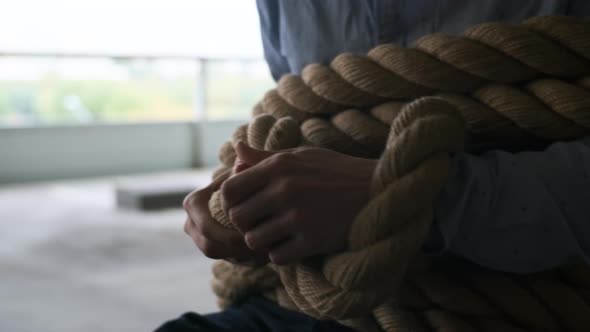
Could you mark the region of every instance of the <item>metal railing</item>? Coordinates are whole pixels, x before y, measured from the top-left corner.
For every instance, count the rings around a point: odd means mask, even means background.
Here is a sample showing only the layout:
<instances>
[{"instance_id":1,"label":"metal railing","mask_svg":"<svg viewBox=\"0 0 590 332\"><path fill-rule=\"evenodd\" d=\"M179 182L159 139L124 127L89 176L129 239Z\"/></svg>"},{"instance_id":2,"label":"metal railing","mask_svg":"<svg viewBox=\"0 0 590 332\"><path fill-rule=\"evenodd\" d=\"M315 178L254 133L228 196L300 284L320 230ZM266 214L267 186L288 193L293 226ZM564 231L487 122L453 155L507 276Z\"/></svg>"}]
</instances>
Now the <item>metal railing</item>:
<instances>
[{"instance_id":1,"label":"metal railing","mask_svg":"<svg viewBox=\"0 0 590 332\"><path fill-rule=\"evenodd\" d=\"M194 75L195 80L193 104L193 121L203 121L208 119L209 102L208 97L208 85L209 73L208 69L210 64L224 62L237 62L245 64L258 64L264 61L262 58L246 57L235 58L213 57L201 57L192 55L174 54L125 54L103 53L68 53L46 52L37 53L33 52L14 52L0 51L0 59L11 57L12 58L26 59L31 58L64 59L101 59L124 60L145 60L149 61L162 60L174 60L193 61L196 65L196 71Z\"/></svg>"}]
</instances>

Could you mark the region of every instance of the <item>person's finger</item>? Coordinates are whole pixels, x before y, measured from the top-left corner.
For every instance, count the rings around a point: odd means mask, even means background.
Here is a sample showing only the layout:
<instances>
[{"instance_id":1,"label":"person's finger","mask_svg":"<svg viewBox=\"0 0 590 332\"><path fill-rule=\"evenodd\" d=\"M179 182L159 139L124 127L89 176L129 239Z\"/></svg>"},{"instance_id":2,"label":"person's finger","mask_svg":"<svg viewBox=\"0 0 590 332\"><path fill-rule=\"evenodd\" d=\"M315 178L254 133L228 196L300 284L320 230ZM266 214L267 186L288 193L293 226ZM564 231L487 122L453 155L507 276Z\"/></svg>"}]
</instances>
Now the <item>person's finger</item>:
<instances>
[{"instance_id":1,"label":"person's finger","mask_svg":"<svg viewBox=\"0 0 590 332\"><path fill-rule=\"evenodd\" d=\"M184 229L186 233L190 236L195 244L204 255L210 258L217 259L227 259L229 258L238 262L246 262L250 261L255 262L260 262L264 260L265 253L253 252L245 246L237 246L234 244L227 244L205 237L191 220L187 218Z\"/></svg>"},{"instance_id":2,"label":"person's finger","mask_svg":"<svg viewBox=\"0 0 590 332\"><path fill-rule=\"evenodd\" d=\"M189 214L199 232L207 238L233 246L240 250L248 250L242 235L238 232L224 227L212 218L208 211L204 212L199 210L192 210Z\"/></svg>"},{"instance_id":3,"label":"person's finger","mask_svg":"<svg viewBox=\"0 0 590 332\"><path fill-rule=\"evenodd\" d=\"M301 238L297 236L295 236L271 249L269 253L269 258L272 263L279 265L283 265L297 262L297 261L306 256L305 246Z\"/></svg>"},{"instance_id":4,"label":"person's finger","mask_svg":"<svg viewBox=\"0 0 590 332\"><path fill-rule=\"evenodd\" d=\"M192 229L191 229L194 225L193 226L191 219L187 217L185 221L183 229L186 234L190 236L191 236Z\"/></svg>"},{"instance_id":5,"label":"person's finger","mask_svg":"<svg viewBox=\"0 0 590 332\"><path fill-rule=\"evenodd\" d=\"M245 241L248 247L253 250L259 250L274 247L287 240L292 234L292 224L288 222L287 217L284 215L277 218L273 218L262 223L244 234Z\"/></svg>"},{"instance_id":6,"label":"person's finger","mask_svg":"<svg viewBox=\"0 0 590 332\"><path fill-rule=\"evenodd\" d=\"M211 192L216 188L214 183L205 189L194 192L185 199L184 205L190 221L195 227L197 232L202 236L208 239L225 244L229 248L228 253L240 253L245 251L249 251L245 243L242 235L236 231L225 228L215 221L211 215L208 206L208 202L211 196Z\"/></svg>"},{"instance_id":7,"label":"person's finger","mask_svg":"<svg viewBox=\"0 0 590 332\"><path fill-rule=\"evenodd\" d=\"M238 174L233 175L223 183L220 190L224 201L224 208L227 210L239 203L263 188L271 181L281 174L288 172L294 165L294 155L289 152L282 152L276 154L249 168L244 170Z\"/></svg>"},{"instance_id":8,"label":"person's finger","mask_svg":"<svg viewBox=\"0 0 590 332\"><path fill-rule=\"evenodd\" d=\"M209 200L211 196L215 191L219 190L224 181L228 178L231 173L231 170L227 170L214 179L210 184L203 188L194 191L188 194L185 198L182 204L186 211L191 204L197 201Z\"/></svg>"},{"instance_id":9,"label":"person's finger","mask_svg":"<svg viewBox=\"0 0 590 332\"><path fill-rule=\"evenodd\" d=\"M236 174L240 173L241 172L246 169L248 169L251 165L248 164L238 158L236 158L233 168L233 173Z\"/></svg>"},{"instance_id":10,"label":"person's finger","mask_svg":"<svg viewBox=\"0 0 590 332\"><path fill-rule=\"evenodd\" d=\"M233 251L230 247L222 243L204 237L199 231L193 232L192 237L195 243L201 252L206 256L213 259L220 259L228 257L238 257L238 255L241 255L241 252L237 252Z\"/></svg>"},{"instance_id":11,"label":"person's finger","mask_svg":"<svg viewBox=\"0 0 590 332\"><path fill-rule=\"evenodd\" d=\"M238 141L234 146L234 151L235 149L237 159L241 162L251 166L257 164L263 160L275 154L276 152L267 151L259 150L253 148L247 145L241 141Z\"/></svg>"},{"instance_id":12,"label":"person's finger","mask_svg":"<svg viewBox=\"0 0 590 332\"><path fill-rule=\"evenodd\" d=\"M247 232L273 215L279 207L276 198L276 194L268 190L269 187L266 188L229 209L228 214L230 220L242 234Z\"/></svg>"},{"instance_id":13,"label":"person's finger","mask_svg":"<svg viewBox=\"0 0 590 332\"><path fill-rule=\"evenodd\" d=\"M210 258L217 259L227 257L224 252L224 248L219 244L207 239L199 232L197 228L191 220L187 218L184 229L185 231L191 238L195 244L204 255Z\"/></svg>"},{"instance_id":14,"label":"person's finger","mask_svg":"<svg viewBox=\"0 0 590 332\"><path fill-rule=\"evenodd\" d=\"M207 239L224 244L228 248L227 253L228 256L239 256L244 252L250 251L246 244L242 235L236 231L225 228L219 224L209 215L205 215L201 213L197 213L197 217L191 218L199 234Z\"/></svg>"}]
</instances>

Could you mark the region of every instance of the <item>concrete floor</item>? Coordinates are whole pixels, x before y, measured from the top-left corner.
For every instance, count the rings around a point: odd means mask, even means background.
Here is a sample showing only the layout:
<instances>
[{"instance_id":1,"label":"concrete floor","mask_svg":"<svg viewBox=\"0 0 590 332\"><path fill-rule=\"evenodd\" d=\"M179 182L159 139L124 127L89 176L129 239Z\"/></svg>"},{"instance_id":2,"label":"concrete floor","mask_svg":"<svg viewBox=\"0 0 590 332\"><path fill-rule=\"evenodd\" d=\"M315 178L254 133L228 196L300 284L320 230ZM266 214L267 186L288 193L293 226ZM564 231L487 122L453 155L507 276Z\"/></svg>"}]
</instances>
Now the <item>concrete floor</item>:
<instances>
[{"instance_id":1,"label":"concrete floor","mask_svg":"<svg viewBox=\"0 0 590 332\"><path fill-rule=\"evenodd\" d=\"M136 211L116 209L114 202L114 185L119 182L180 181L194 183L196 188L208 182L210 171L165 174L37 184L24 186L0 187L0 332L151 331L163 322L186 311L209 312L216 311L215 298L209 287L211 261L198 252L191 240L182 231L185 215L182 209L174 209L148 213Z\"/></svg>"}]
</instances>

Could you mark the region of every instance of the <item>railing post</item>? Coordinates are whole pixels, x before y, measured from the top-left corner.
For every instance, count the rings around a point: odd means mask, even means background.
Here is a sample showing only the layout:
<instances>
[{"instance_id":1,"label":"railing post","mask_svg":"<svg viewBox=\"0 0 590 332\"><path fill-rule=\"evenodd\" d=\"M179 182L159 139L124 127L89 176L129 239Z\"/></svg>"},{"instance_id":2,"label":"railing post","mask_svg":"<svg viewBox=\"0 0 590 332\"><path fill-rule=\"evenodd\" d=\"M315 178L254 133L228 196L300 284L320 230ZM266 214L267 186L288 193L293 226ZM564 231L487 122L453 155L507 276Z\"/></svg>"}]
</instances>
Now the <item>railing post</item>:
<instances>
[{"instance_id":1,"label":"railing post","mask_svg":"<svg viewBox=\"0 0 590 332\"><path fill-rule=\"evenodd\" d=\"M197 58L197 68L194 99L194 121L206 121L207 119L207 78L207 60L203 58Z\"/></svg>"}]
</instances>

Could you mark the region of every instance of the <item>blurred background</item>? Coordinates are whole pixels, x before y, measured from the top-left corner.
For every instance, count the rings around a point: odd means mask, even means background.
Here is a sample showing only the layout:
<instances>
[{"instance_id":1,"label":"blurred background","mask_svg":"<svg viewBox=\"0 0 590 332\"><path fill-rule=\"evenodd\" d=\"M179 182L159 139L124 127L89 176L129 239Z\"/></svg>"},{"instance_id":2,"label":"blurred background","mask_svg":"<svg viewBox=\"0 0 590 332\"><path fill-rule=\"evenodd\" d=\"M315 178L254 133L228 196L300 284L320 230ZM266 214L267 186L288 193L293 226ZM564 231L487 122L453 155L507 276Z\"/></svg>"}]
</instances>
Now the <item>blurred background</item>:
<instances>
[{"instance_id":1,"label":"blurred background","mask_svg":"<svg viewBox=\"0 0 590 332\"><path fill-rule=\"evenodd\" d=\"M186 311L211 312L217 308L209 286L211 261L202 256L182 230L186 215L179 206L187 192L208 184L219 146L232 135L234 128L248 120L252 106L274 85L263 58L257 13L254 0L17 0L3 2L0 24L0 331L22 332L45 331L151 331L161 323Z\"/></svg>"}]
</instances>

